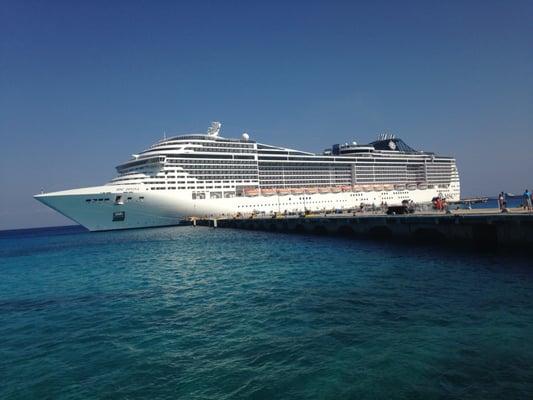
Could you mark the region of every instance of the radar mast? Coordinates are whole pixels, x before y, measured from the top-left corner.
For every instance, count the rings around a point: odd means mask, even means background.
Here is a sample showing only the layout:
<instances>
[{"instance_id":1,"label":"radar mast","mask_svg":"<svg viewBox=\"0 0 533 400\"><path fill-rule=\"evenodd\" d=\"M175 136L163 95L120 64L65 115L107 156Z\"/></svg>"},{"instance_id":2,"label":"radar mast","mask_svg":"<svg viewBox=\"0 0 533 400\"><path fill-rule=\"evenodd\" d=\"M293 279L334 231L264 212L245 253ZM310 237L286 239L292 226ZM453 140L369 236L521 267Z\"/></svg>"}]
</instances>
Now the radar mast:
<instances>
[{"instance_id":1,"label":"radar mast","mask_svg":"<svg viewBox=\"0 0 533 400\"><path fill-rule=\"evenodd\" d=\"M213 121L207 131L207 134L210 136L217 137L219 134L221 127L222 124L220 122L216 121Z\"/></svg>"}]
</instances>

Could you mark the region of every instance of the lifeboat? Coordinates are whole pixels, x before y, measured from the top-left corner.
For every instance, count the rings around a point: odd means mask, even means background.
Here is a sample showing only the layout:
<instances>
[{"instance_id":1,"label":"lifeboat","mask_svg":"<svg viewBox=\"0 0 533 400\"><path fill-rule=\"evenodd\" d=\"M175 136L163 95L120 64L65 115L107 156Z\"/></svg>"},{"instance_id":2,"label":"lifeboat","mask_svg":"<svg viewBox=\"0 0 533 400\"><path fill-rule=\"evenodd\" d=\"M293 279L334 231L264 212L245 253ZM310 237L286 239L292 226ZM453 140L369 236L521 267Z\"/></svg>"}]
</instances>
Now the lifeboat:
<instances>
[{"instance_id":1,"label":"lifeboat","mask_svg":"<svg viewBox=\"0 0 533 400\"><path fill-rule=\"evenodd\" d=\"M319 192L317 191L319 190L315 187L311 188L307 188L305 189L305 193L312 194Z\"/></svg>"},{"instance_id":2,"label":"lifeboat","mask_svg":"<svg viewBox=\"0 0 533 400\"><path fill-rule=\"evenodd\" d=\"M363 186L363 191L368 192L372 191L373 190L373 186L367 185L365 186Z\"/></svg>"},{"instance_id":3,"label":"lifeboat","mask_svg":"<svg viewBox=\"0 0 533 400\"><path fill-rule=\"evenodd\" d=\"M334 193L338 193L342 191L341 187L339 186L334 186L336 187L332 187L331 190Z\"/></svg>"},{"instance_id":4,"label":"lifeboat","mask_svg":"<svg viewBox=\"0 0 533 400\"><path fill-rule=\"evenodd\" d=\"M278 189L277 192L280 195L287 195L291 193L291 190L287 188L280 188L282 189Z\"/></svg>"},{"instance_id":5,"label":"lifeboat","mask_svg":"<svg viewBox=\"0 0 533 400\"><path fill-rule=\"evenodd\" d=\"M291 188L291 193L293 194L300 195L298 194L303 194L303 192L304 192L302 188L293 188L292 190Z\"/></svg>"},{"instance_id":6,"label":"lifeboat","mask_svg":"<svg viewBox=\"0 0 533 400\"><path fill-rule=\"evenodd\" d=\"M345 186L341 186L341 189L343 192L352 191L352 186L343 185Z\"/></svg>"},{"instance_id":7,"label":"lifeboat","mask_svg":"<svg viewBox=\"0 0 533 400\"><path fill-rule=\"evenodd\" d=\"M332 190L328 187L322 187L318 188L319 193L328 193Z\"/></svg>"},{"instance_id":8,"label":"lifeboat","mask_svg":"<svg viewBox=\"0 0 533 400\"><path fill-rule=\"evenodd\" d=\"M415 190L417 189L417 185L415 184L409 184L405 187L409 190Z\"/></svg>"},{"instance_id":9,"label":"lifeboat","mask_svg":"<svg viewBox=\"0 0 533 400\"><path fill-rule=\"evenodd\" d=\"M404 190L406 189L406 185L402 184L396 184L398 185L394 185L394 189L397 190Z\"/></svg>"},{"instance_id":10,"label":"lifeboat","mask_svg":"<svg viewBox=\"0 0 533 400\"><path fill-rule=\"evenodd\" d=\"M388 191L392 191L394 189L394 185L388 184L386 185L384 185L384 190Z\"/></svg>"},{"instance_id":11,"label":"lifeboat","mask_svg":"<svg viewBox=\"0 0 533 400\"><path fill-rule=\"evenodd\" d=\"M374 185L373 188L374 191L383 191L384 188L383 185Z\"/></svg>"},{"instance_id":12,"label":"lifeboat","mask_svg":"<svg viewBox=\"0 0 533 400\"><path fill-rule=\"evenodd\" d=\"M422 183L418 184L418 189L423 190L424 190L428 189L428 185L425 183Z\"/></svg>"},{"instance_id":13,"label":"lifeboat","mask_svg":"<svg viewBox=\"0 0 533 400\"><path fill-rule=\"evenodd\" d=\"M261 192L262 195L267 196L271 196L276 194L276 190L274 189L262 189Z\"/></svg>"},{"instance_id":14,"label":"lifeboat","mask_svg":"<svg viewBox=\"0 0 533 400\"><path fill-rule=\"evenodd\" d=\"M259 190L257 189L245 189L244 191L244 195L247 196L258 196L259 192Z\"/></svg>"},{"instance_id":15,"label":"lifeboat","mask_svg":"<svg viewBox=\"0 0 533 400\"><path fill-rule=\"evenodd\" d=\"M361 192L363 191L363 187L361 186L356 185L353 187L353 191L356 192Z\"/></svg>"}]
</instances>

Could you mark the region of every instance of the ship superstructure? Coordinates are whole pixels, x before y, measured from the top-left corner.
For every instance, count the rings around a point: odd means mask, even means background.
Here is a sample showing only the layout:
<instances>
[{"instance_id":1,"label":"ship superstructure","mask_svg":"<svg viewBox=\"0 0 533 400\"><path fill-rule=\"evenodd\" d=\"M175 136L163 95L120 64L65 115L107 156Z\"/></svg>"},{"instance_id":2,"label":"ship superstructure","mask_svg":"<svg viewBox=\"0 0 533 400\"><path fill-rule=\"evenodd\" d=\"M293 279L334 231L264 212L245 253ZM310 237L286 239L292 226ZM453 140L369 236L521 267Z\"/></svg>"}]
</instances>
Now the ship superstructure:
<instances>
[{"instance_id":1,"label":"ship superstructure","mask_svg":"<svg viewBox=\"0 0 533 400\"><path fill-rule=\"evenodd\" d=\"M191 134L166 138L161 140L117 167L118 176L104 186L35 195L38 200L91 230L105 230L173 225L186 216L225 215L314 211L354 208L361 205L400 204L404 199L420 203L430 202L433 197L440 196L452 201L459 200L460 194L459 176L454 158L415 150L400 139L390 135L380 135L376 141L363 145L355 143L335 144L320 154L257 143L245 133L238 139L230 139L219 136L221 125L216 122L203 134Z\"/></svg>"}]
</instances>

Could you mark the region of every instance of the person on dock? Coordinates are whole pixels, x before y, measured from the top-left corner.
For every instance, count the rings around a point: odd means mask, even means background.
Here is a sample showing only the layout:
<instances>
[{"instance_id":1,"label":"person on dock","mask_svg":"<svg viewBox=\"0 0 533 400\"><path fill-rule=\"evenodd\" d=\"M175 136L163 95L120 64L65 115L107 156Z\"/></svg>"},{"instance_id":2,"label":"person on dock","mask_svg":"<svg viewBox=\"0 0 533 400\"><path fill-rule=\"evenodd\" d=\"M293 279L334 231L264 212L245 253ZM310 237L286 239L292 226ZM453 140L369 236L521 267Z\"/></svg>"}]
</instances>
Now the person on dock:
<instances>
[{"instance_id":1,"label":"person on dock","mask_svg":"<svg viewBox=\"0 0 533 400\"><path fill-rule=\"evenodd\" d=\"M528 189L526 189L523 195L523 203L524 209L527 209L528 211L532 211L533 207L532 206L532 196Z\"/></svg>"},{"instance_id":2,"label":"person on dock","mask_svg":"<svg viewBox=\"0 0 533 400\"><path fill-rule=\"evenodd\" d=\"M503 197L502 206L502 212L508 212L509 210L507 209L507 205L506 196L504 192L502 192Z\"/></svg>"},{"instance_id":3,"label":"person on dock","mask_svg":"<svg viewBox=\"0 0 533 400\"><path fill-rule=\"evenodd\" d=\"M498 202L499 210L502 211L504 207L504 196L503 192L500 192L499 196L498 194Z\"/></svg>"}]
</instances>

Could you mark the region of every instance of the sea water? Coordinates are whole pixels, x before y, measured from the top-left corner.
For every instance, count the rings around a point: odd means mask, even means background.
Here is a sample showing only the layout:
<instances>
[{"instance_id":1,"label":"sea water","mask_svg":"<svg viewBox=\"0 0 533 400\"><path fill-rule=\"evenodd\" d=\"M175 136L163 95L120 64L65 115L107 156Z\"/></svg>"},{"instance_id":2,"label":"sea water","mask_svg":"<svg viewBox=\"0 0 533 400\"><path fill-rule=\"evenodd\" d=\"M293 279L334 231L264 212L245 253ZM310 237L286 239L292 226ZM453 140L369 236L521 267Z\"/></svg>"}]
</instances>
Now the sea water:
<instances>
[{"instance_id":1,"label":"sea water","mask_svg":"<svg viewBox=\"0 0 533 400\"><path fill-rule=\"evenodd\" d=\"M527 257L342 238L204 228L183 227L92 233L76 227L5 232L0 234L0 399L87 399L91 398L156 399L522 399L533 398L533 264Z\"/></svg>"}]
</instances>

